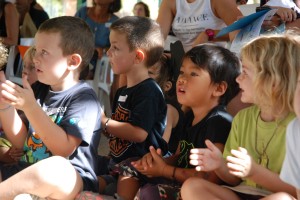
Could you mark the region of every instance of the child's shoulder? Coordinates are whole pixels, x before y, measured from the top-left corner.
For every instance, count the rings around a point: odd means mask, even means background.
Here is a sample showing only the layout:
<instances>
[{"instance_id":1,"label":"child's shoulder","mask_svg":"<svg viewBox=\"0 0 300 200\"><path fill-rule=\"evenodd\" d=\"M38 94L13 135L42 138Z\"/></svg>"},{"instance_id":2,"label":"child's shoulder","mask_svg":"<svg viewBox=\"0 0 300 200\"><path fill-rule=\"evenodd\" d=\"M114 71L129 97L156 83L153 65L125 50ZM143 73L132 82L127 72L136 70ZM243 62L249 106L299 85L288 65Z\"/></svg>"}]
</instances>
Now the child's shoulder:
<instances>
[{"instance_id":1,"label":"child's shoulder","mask_svg":"<svg viewBox=\"0 0 300 200\"><path fill-rule=\"evenodd\" d=\"M232 117L226 110L225 106L220 105L215 107L208 113L207 118L210 119L221 118L225 119L229 121L232 121Z\"/></svg>"},{"instance_id":2,"label":"child's shoulder","mask_svg":"<svg viewBox=\"0 0 300 200\"><path fill-rule=\"evenodd\" d=\"M237 118L246 117L250 115L254 115L257 116L257 115L260 111L259 107L255 105L253 105L242 109L236 114L235 118Z\"/></svg>"},{"instance_id":3,"label":"child's shoulder","mask_svg":"<svg viewBox=\"0 0 300 200\"><path fill-rule=\"evenodd\" d=\"M151 96L161 94L161 95L163 94L161 89L157 83L151 78L147 78L149 79L146 79L136 85L132 87L133 90L138 91L139 94L148 95L146 96ZM130 89L129 87L128 89Z\"/></svg>"}]
</instances>

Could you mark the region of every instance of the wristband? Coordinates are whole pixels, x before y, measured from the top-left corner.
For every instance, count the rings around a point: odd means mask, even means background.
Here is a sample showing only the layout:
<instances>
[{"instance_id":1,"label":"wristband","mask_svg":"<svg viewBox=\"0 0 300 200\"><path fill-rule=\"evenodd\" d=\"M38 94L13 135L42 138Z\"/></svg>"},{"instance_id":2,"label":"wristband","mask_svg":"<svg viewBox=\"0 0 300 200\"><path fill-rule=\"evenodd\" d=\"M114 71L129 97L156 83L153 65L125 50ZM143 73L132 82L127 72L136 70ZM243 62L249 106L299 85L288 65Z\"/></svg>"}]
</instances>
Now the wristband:
<instances>
[{"instance_id":1,"label":"wristband","mask_svg":"<svg viewBox=\"0 0 300 200\"><path fill-rule=\"evenodd\" d=\"M106 122L105 121L104 132L107 134L108 133L107 130L108 123L111 118L108 118Z\"/></svg>"},{"instance_id":2,"label":"wristband","mask_svg":"<svg viewBox=\"0 0 300 200\"><path fill-rule=\"evenodd\" d=\"M172 179L175 180L176 180L175 175L176 169L178 168L174 167L173 170L172 175Z\"/></svg>"},{"instance_id":3,"label":"wristband","mask_svg":"<svg viewBox=\"0 0 300 200\"><path fill-rule=\"evenodd\" d=\"M208 41L213 41L215 35L214 30L210 29L206 29L205 32L208 37Z\"/></svg>"}]
</instances>

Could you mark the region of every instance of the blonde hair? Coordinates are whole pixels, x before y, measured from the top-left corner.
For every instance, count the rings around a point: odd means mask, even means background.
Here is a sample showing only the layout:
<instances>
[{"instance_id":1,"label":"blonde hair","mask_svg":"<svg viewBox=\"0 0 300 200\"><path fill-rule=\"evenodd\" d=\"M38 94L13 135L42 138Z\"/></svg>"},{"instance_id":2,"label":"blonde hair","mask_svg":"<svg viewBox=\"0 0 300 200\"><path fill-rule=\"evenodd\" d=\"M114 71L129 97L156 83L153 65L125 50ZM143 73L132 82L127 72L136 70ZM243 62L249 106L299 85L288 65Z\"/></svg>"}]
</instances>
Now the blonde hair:
<instances>
[{"instance_id":1,"label":"blonde hair","mask_svg":"<svg viewBox=\"0 0 300 200\"><path fill-rule=\"evenodd\" d=\"M2 69L7 62L8 52L8 51L4 44L0 41L0 70Z\"/></svg>"},{"instance_id":2,"label":"blonde hair","mask_svg":"<svg viewBox=\"0 0 300 200\"><path fill-rule=\"evenodd\" d=\"M29 57L29 58L32 62L35 52L35 47L34 46L30 46L26 51L24 55L23 61L24 59L25 61L25 58Z\"/></svg>"},{"instance_id":3,"label":"blonde hair","mask_svg":"<svg viewBox=\"0 0 300 200\"><path fill-rule=\"evenodd\" d=\"M255 74L254 87L257 92L255 96L255 101L260 106L268 107L273 110L275 115L280 115L287 111L293 111L293 101L300 65L300 41L299 32L294 31L290 31L280 35L268 35L260 36L244 46L241 51L241 57L252 63L255 67Z\"/></svg>"}]
</instances>

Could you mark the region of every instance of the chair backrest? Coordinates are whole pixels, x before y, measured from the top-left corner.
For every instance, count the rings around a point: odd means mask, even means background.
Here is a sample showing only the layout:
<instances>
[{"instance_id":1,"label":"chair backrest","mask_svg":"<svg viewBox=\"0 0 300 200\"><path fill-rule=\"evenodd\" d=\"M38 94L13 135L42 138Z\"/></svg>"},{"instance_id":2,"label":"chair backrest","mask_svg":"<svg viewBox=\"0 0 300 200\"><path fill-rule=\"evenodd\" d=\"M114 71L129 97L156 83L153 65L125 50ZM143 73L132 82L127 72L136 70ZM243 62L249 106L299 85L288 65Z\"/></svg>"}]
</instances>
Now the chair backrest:
<instances>
[{"instance_id":1,"label":"chair backrest","mask_svg":"<svg viewBox=\"0 0 300 200\"><path fill-rule=\"evenodd\" d=\"M6 74L6 78L11 81L20 85L22 85L22 80L21 76L22 70L22 61L19 54L17 46L11 46L9 49L9 53L7 62L5 74Z\"/></svg>"},{"instance_id":2,"label":"chair backrest","mask_svg":"<svg viewBox=\"0 0 300 200\"><path fill-rule=\"evenodd\" d=\"M102 58L97 60L96 67L93 80L87 80L87 84L88 82L94 90L103 109L107 116L110 116L111 114L110 95L110 91L113 80L113 73L110 66L109 59L105 54Z\"/></svg>"},{"instance_id":3,"label":"chair backrest","mask_svg":"<svg viewBox=\"0 0 300 200\"><path fill-rule=\"evenodd\" d=\"M98 85L96 86L100 87L98 88L104 90L109 96L110 92L110 88L112 83L113 75L109 61L109 59L107 56L103 56L100 60L98 60L96 67L94 79Z\"/></svg>"}]
</instances>

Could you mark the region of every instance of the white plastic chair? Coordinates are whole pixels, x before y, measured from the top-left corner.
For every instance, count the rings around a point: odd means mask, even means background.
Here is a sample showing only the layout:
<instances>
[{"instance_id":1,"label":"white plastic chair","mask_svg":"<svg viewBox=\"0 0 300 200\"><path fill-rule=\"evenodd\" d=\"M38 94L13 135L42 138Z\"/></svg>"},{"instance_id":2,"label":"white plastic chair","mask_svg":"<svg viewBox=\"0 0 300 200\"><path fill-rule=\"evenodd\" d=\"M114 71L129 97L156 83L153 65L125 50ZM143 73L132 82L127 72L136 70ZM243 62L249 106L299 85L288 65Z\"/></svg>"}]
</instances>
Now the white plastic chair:
<instances>
[{"instance_id":1,"label":"white plastic chair","mask_svg":"<svg viewBox=\"0 0 300 200\"><path fill-rule=\"evenodd\" d=\"M5 74L6 74L6 78L11 81L20 85L22 85L22 80L20 72L20 69L22 74L22 60L20 59L16 60L17 56L19 52L17 46L11 46L9 49L9 53L7 62ZM19 62L17 64L16 74L14 69L15 64L15 62Z\"/></svg>"},{"instance_id":2,"label":"white plastic chair","mask_svg":"<svg viewBox=\"0 0 300 200\"><path fill-rule=\"evenodd\" d=\"M110 92L113 79L113 73L110 66L109 59L105 54L101 59L98 59L95 70L94 77L93 81L88 81L88 83L92 86L95 91L100 102L104 110L106 115L109 116L111 115L110 93Z\"/></svg>"}]
</instances>

